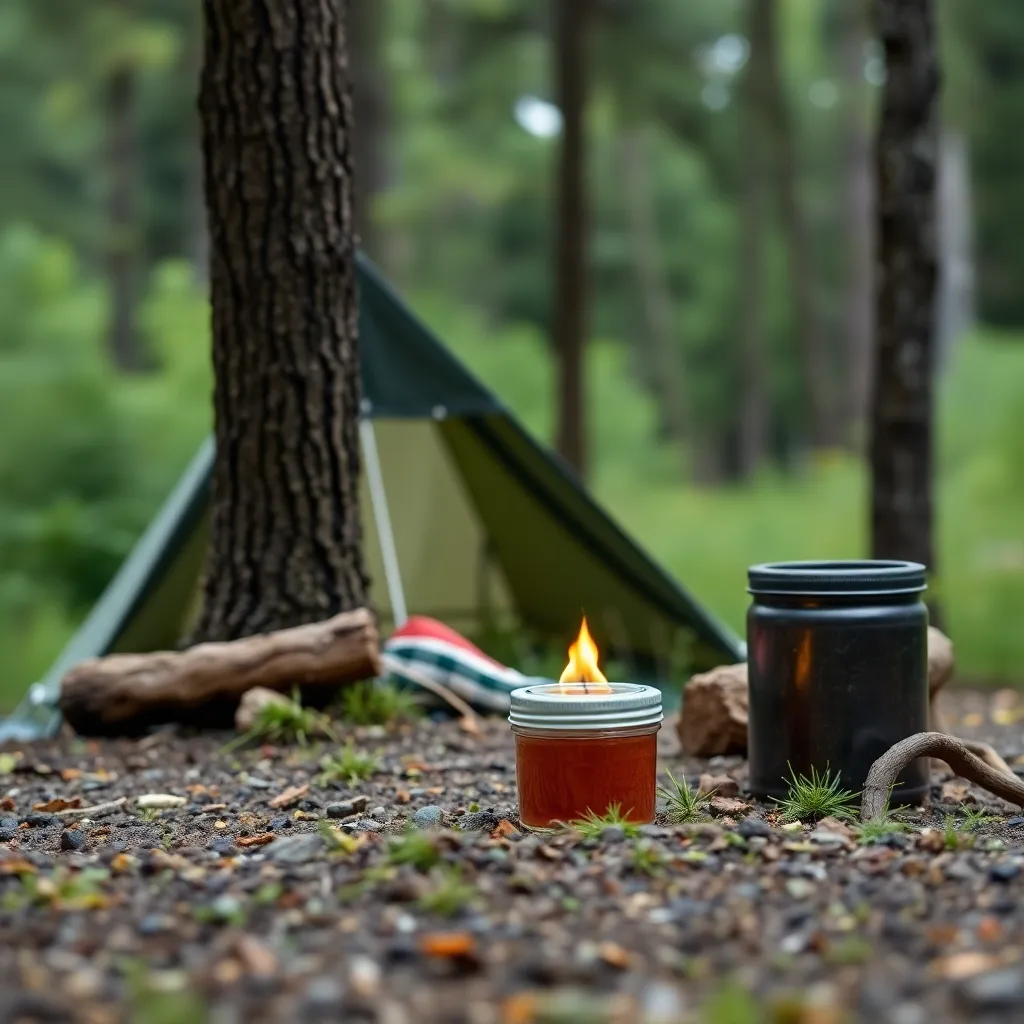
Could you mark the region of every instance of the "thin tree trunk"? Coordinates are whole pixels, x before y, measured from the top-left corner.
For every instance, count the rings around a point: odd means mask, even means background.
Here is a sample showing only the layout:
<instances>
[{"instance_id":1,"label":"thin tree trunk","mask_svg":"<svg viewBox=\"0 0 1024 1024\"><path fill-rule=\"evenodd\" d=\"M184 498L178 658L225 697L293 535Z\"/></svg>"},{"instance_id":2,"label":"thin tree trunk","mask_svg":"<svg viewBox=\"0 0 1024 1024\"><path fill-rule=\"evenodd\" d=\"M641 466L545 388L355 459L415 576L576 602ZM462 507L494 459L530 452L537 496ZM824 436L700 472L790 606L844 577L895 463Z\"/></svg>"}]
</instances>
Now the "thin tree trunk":
<instances>
[{"instance_id":1,"label":"thin tree trunk","mask_svg":"<svg viewBox=\"0 0 1024 1024\"><path fill-rule=\"evenodd\" d=\"M843 212L846 265L844 288L845 382L844 441L858 448L867 419L871 374L874 319L873 294L873 178L864 64L868 37L865 6L858 0L838 0L843 105L842 109L843 155Z\"/></svg>"},{"instance_id":2,"label":"thin tree trunk","mask_svg":"<svg viewBox=\"0 0 1024 1024\"><path fill-rule=\"evenodd\" d=\"M556 101L562 115L562 130L557 169L556 205L555 281L553 339L558 358L557 425L557 450L582 478L586 473L586 406L584 380L584 352L586 332L587 286L587 202L586 198L584 121L586 102L586 74L585 61L587 13L590 0L554 0L554 76L556 83Z\"/></svg>"},{"instance_id":3,"label":"thin tree trunk","mask_svg":"<svg viewBox=\"0 0 1024 1024\"><path fill-rule=\"evenodd\" d=\"M203 285L208 285L210 260L206 205L204 194L204 173L202 151L199 143L200 129L198 117L190 117L190 139L194 142L188 163L187 197L188 249L196 280ZM202 10L199 4L192 4L194 25L190 25L187 55L187 67L192 82L199 83L203 62L203 41Z\"/></svg>"},{"instance_id":4,"label":"thin tree trunk","mask_svg":"<svg viewBox=\"0 0 1024 1024\"><path fill-rule=\"evenodd\" d=\"M623 177L622 184L638 294L644 317L644 332L651 352L652 387L659 411L659 419L670 439L679 440L687 436L687 413L681 378L682 367L672 299L665 282L656 221L655 197L650 179L650 160L645 132L641 129L626 129L622 132L620 148Z\"/></svg>"},{"instance_id":5,"label":"thin tree trunk","mask_svg":"<svg viewBox=\"0 0 1024 1024\"><path fill-rule=\"evenodd\" d=\"M768 449L769 407L766 386L764 276L766 212L768 199L765 186L766 170L771 164L771 140L767 131L765 103L770 83L771 13L765 4L752 0L748 11L751 54L741 90L742 109L740 118L743 177L740 265L740 293L742 298L740 387L741 393L738 452L739 471L742 478L754 476Z\"/></svg>"},{"instance_id":6,"label":"thin tree trunk","mask_svg":"<svg viewBox=\"0 0 1024 1024\"><path fill-rule=\"evenodd\" d=\"M876 28L885 52L886 80L882 94L875 164L878 218L876 305L877 340L871 436L871 512L873 557L908 559L924 563L934 572L932 484L933 446L933 373L937 268L936 196L939 135L939 72L932 0L874 0Z\"/></svg>"},{"instance_id":7,"label":"thin tree trunk","mask_svg":"<svg viewBox=\"0 0 1024 1024\"><path fill-rule=\"evenodd\" d=\"M778 38L778 0L749 0L753 7L752 17L757 24L758 38L763 40L767 92L764 98L767 121L771 128L774 153L775 179L787 256L798 348L800 352L812 443L816 448L827 448L835 442L828 360L819 312L815 270L811 251L809 234L800 200L795 134L785 93Z\"/></svg>"},{"instance_id":8,"label":"thin tree trunk","mask_svg":"<svg viewBox=\"0 0 1024 1024\"><path fill-rule=\"evenodd\" d=\"M126 66L114 70L107 84L107 164L109 171L108 214L109 219L106 264L111 306L108 327L109 350L115 366L124 372L134 372L143 368L144 361L140 352L135 321L138 301L140 255L139 251L138 192L140 175L138 138L136 120L136 76L133 68Z\"/></svg>"},{"instance_id":9,"label":"thin tree trunk","mask_svg":"<svg viewBox=\"0 0 1024 1024\"><path fill-rule=\"evenodd\" d=\"M204 0L206 35L200 101L210 233L217 458L214 472L212 530L206 568L203 607L193 640L228 639L323 619L365 603L368 583L364 568L359 503L357 299L352 214L352 115L342 0Z\"/></svg>"},{"instance_id":10,"label":"thin tree trunk","mask_svg":"<svg viewBox=\"0 0 1024 1024\"><path fill-rule=\"evenodd\" d=\"M350 0L350 49L352 56L354 123L353 152L355 176L354 216L360 245L380 266L387 266L384 233L374 215L374 198L384 191L388 182L388 155L389 105L383 65L383 31L387 0Z\"/></svg>"}]
</instances>

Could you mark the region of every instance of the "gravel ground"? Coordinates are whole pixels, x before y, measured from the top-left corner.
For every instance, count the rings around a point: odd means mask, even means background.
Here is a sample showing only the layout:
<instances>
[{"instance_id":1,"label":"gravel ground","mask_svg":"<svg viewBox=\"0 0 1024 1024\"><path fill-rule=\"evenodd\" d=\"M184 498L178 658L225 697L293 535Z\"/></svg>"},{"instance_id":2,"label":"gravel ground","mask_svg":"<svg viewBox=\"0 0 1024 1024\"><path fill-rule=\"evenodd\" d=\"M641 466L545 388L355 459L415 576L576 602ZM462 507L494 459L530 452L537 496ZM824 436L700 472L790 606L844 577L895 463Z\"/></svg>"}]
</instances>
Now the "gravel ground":
<instances>
[{"instance_id":1,"label":"gravel ground","mask_svg":"<svg viewBox=\"0 0 1024 1024\"><path fill-rule=\"evenodd\" d=\"M459 1024L683 1024L825 1024L862 1020L893 1024L1024 1020L1024 816L937 770L931 808L910 813L915 830L866 846L841 824L782 828L770 806L719 803L715 820L696 826L649 825L638 840L612 828L598 838L524 835L517 825L511 741L504 721L488 721L477 737L449 721L347 731L359 747L379 752L379 770L359 783L322 786L316 775L324 747L265 747L225 753L226 736L162 730L138 742L60 739L0 754L0 1021L146 1022L329 1021ZM1024 760L1024 739L1014 695L949 694L946 709L962 734L987 737L1010 759ZM670 723L660 738L663 766L696 782L701 772L732 776L743 790L745 764L737 758L697 763L682 758ZM982 808L997 817L979 826L946 832L947 814L962 823L965 808Z\"/></svg>"}]
</instances>

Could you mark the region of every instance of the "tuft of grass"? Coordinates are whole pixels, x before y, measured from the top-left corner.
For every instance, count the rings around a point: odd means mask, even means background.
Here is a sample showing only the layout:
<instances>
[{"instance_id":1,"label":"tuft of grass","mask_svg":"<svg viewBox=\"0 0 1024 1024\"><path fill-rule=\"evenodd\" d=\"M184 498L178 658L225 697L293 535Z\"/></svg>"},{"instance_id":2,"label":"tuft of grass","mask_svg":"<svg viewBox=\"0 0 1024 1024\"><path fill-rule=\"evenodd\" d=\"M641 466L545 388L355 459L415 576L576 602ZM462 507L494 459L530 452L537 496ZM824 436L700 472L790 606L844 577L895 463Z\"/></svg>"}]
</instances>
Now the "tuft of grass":
<instances>
[{"instance_id":1,"label":"tuft of grass","mask_svg":"<svg viewBox=\"0 0 1024 1024\"><path fill-rule=\"evenodd\" d=\"M391 840L388 846L387 860L394 865L410 865L421 871L429 871L441 861L441 855L431 836L410 826L402 836Z\"/></svg>"},{"instance_id":2,"label":"tuft of grass","mask_svg":"<svg viewBox=\"0 0 1024 1024\"><path fill-rule=\"evenodd\" d=\"M317 778L319 786L329 786L338 783L354 785L376 773L380 768L380 760L376 754L359 750L349 740L337 755L324 757L320 762L321 771Z\"/></svg>"},{"instance_id":3,"label":"tuft of grass","mask_svg":"<svg viewBox=\"0 0 1024 1024\"><path fill-rule=\"evenodd\" d=\"M969 808L965 805L961 804L960 809L963 819L960 826L963 831L971 832L975 832L986 825L998 820L997 816L986 814L983 810Z\"/></svg>"},{"instance_id":4,"label":"tuft of grass","mask_svg":"<svg viewBox=\"0 0 1024 1024\"><path fill-rule=\"evenodd\" d=\"M640 833L639 826L627 819L622 812L621 804L615 803L608 807L603 815L599 815L592 810L588 811L584 818L569 822L567 826L587 838L598 838L605 829L612 827L620 827L628 838L636 838Z\"/></svg>"},{"instance_id":5,"label":"tuft of grass","mask_svg":"<svg viewBox=\"0 0 1024 1024\"><path fill-rule=\"evenodd\" d=\"M660 875L663 871L664 858L658 849L650 843L639 842L633 848L631 854L631 864L634 871L653 877Z\"/></svg>"},{"instance_id":6,"label":"tuft of grass","mask_svg":"<svg viewBox=\"0 0 1024 1024\"><path fill-rule=\"evenodd\" d=\"M469 906L476 894L476 889L464 881L458 867L449 867L435 874L436 884L418 900L417 905L423 911L446 917L455 917Z\"/></svg>"},{"instance_id":7,"label":"tuft of grass","mask_svg":"<svg viewBox=\"0 0 1024 1024\"><path fill-rule=\"evenodd\" d=\"M288 701L268 703L260 709L251 728L227 744L223 750L228 751L256 742L262 742L280 745L296 743L301 746L306 746L312 736L334 737L329 717L313 709L303 707L297 687Z\"/></svg>"},{"instance_id":8,"label":"tuft of grass","mask_svg":"<svg viewBox=\"0 0 1024 1024\"><path fill-rule=\"evenodd\" d=\"M860 794L840 788L841 777L838 772L833 777L827 766L824 772L820 774L812 767L810 777L796 775L791 766L786 799L773 801L779 806L784 821L818 820L827 817L850 820L856 817L853 806Z\"/></svg>"},{"instance_id":9,"label":"tuft of grass","mask_svg":"<svg viewBox=\"0 0 1024 1024\"><path fill-rule=\"evenodd\" d=\"M422 717L423 711L414 693L390 683L379 683L372 681L364 681L342 689L338 704L338 716L352 725L391 725L401 722L410 722Z\"/></svg>"},{"instance_id":10,"label":"tuft of grass","mask_svg":"<svg viewBox=\"0 0 1024 1024\"><path fill-rule=\"evenodd\" d=\"M668 803L668 819L675 824L706 820L709 816L706 810L715 792L702 793L698 790L691 789L685 777L678 780L667 770L668 786L658 786L658 792Z\"/></svg>"},{"instance_id":11,"label":"tuft of grass","mask_svg":"<svg viewBox=\"0 0 1024 1024\"><path fill-rule=\"evenodd\" d=\"M874 821L862 823L856 826L857 839L860 844L867 845L880 842L890 835L906 832L908 828L907 823L892 819L887 813L882 817Z\"/></svg>"},{"instance_id":12,"label":"tuft of grass","mask_svg":"<svg viewBox=\"0 0 1024 1024\"><path fill-rule=\"evenodd\" d=\"M761 1010L751 993L733 980L720 985L717 989L702 1005L699 1018L702 1024L759 1024L763 1019Z\"/></svg>"}]
</instances>

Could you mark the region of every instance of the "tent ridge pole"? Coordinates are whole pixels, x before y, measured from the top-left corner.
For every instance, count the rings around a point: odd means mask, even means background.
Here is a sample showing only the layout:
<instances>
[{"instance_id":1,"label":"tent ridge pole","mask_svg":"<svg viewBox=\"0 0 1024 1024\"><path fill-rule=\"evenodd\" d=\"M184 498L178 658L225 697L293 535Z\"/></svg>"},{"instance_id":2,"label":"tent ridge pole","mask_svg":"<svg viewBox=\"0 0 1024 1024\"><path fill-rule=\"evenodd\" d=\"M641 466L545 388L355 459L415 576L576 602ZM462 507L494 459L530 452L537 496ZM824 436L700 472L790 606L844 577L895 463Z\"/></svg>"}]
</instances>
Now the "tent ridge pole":
<instances>
[{"instance_id":1,"label":"tent ridge pole","mask_svg":"<svg viewBox=\"0 0 1024 1024\"><path fill-rule=\"evenodd\" d=\"M360 419L360 437L374 520L380 545L387 587L393 616L396 628L402 626L407 620L407 609L398 558L386 495L374 428L369 416L364 414Z\"/></svg>"}]
</instances>

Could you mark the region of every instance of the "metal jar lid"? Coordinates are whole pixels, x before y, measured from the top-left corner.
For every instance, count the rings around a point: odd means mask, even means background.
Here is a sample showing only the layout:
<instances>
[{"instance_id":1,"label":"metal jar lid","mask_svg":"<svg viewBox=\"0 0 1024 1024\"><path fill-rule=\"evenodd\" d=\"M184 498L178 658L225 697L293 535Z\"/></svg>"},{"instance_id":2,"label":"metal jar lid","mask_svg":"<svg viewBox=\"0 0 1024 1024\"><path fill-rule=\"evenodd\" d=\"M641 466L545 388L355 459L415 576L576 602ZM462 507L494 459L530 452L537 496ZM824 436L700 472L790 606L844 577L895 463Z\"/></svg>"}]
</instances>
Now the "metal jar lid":
<instances>
[{"instance_id":1,"label":"metal jar lid","mask_svg":"<svg viewBox=\"0 0 1024 1024\"><path fill-rule=\"evenodd\" d=\"M803 561L773 563L751 566L748 571L748 591L754 595L788 595L814 597L878 596L921 593L926 589L926 567L918 563L893 560L847 560L843 561Z\"/></svg>"},{"instance_id":2,"label":"metal jar lid","mask_svg":"<svg viewBox=\"0 0 1024 1024\"><path fill-rule=\"evenodd\" d=\"M620 730L655 725L663 721L662 694L658 688L642 684L616 683L601 684L569 683L562 684L545 681L512 690L509 721L512 725L540 730Z\"/></svg>"}]
</instances>

